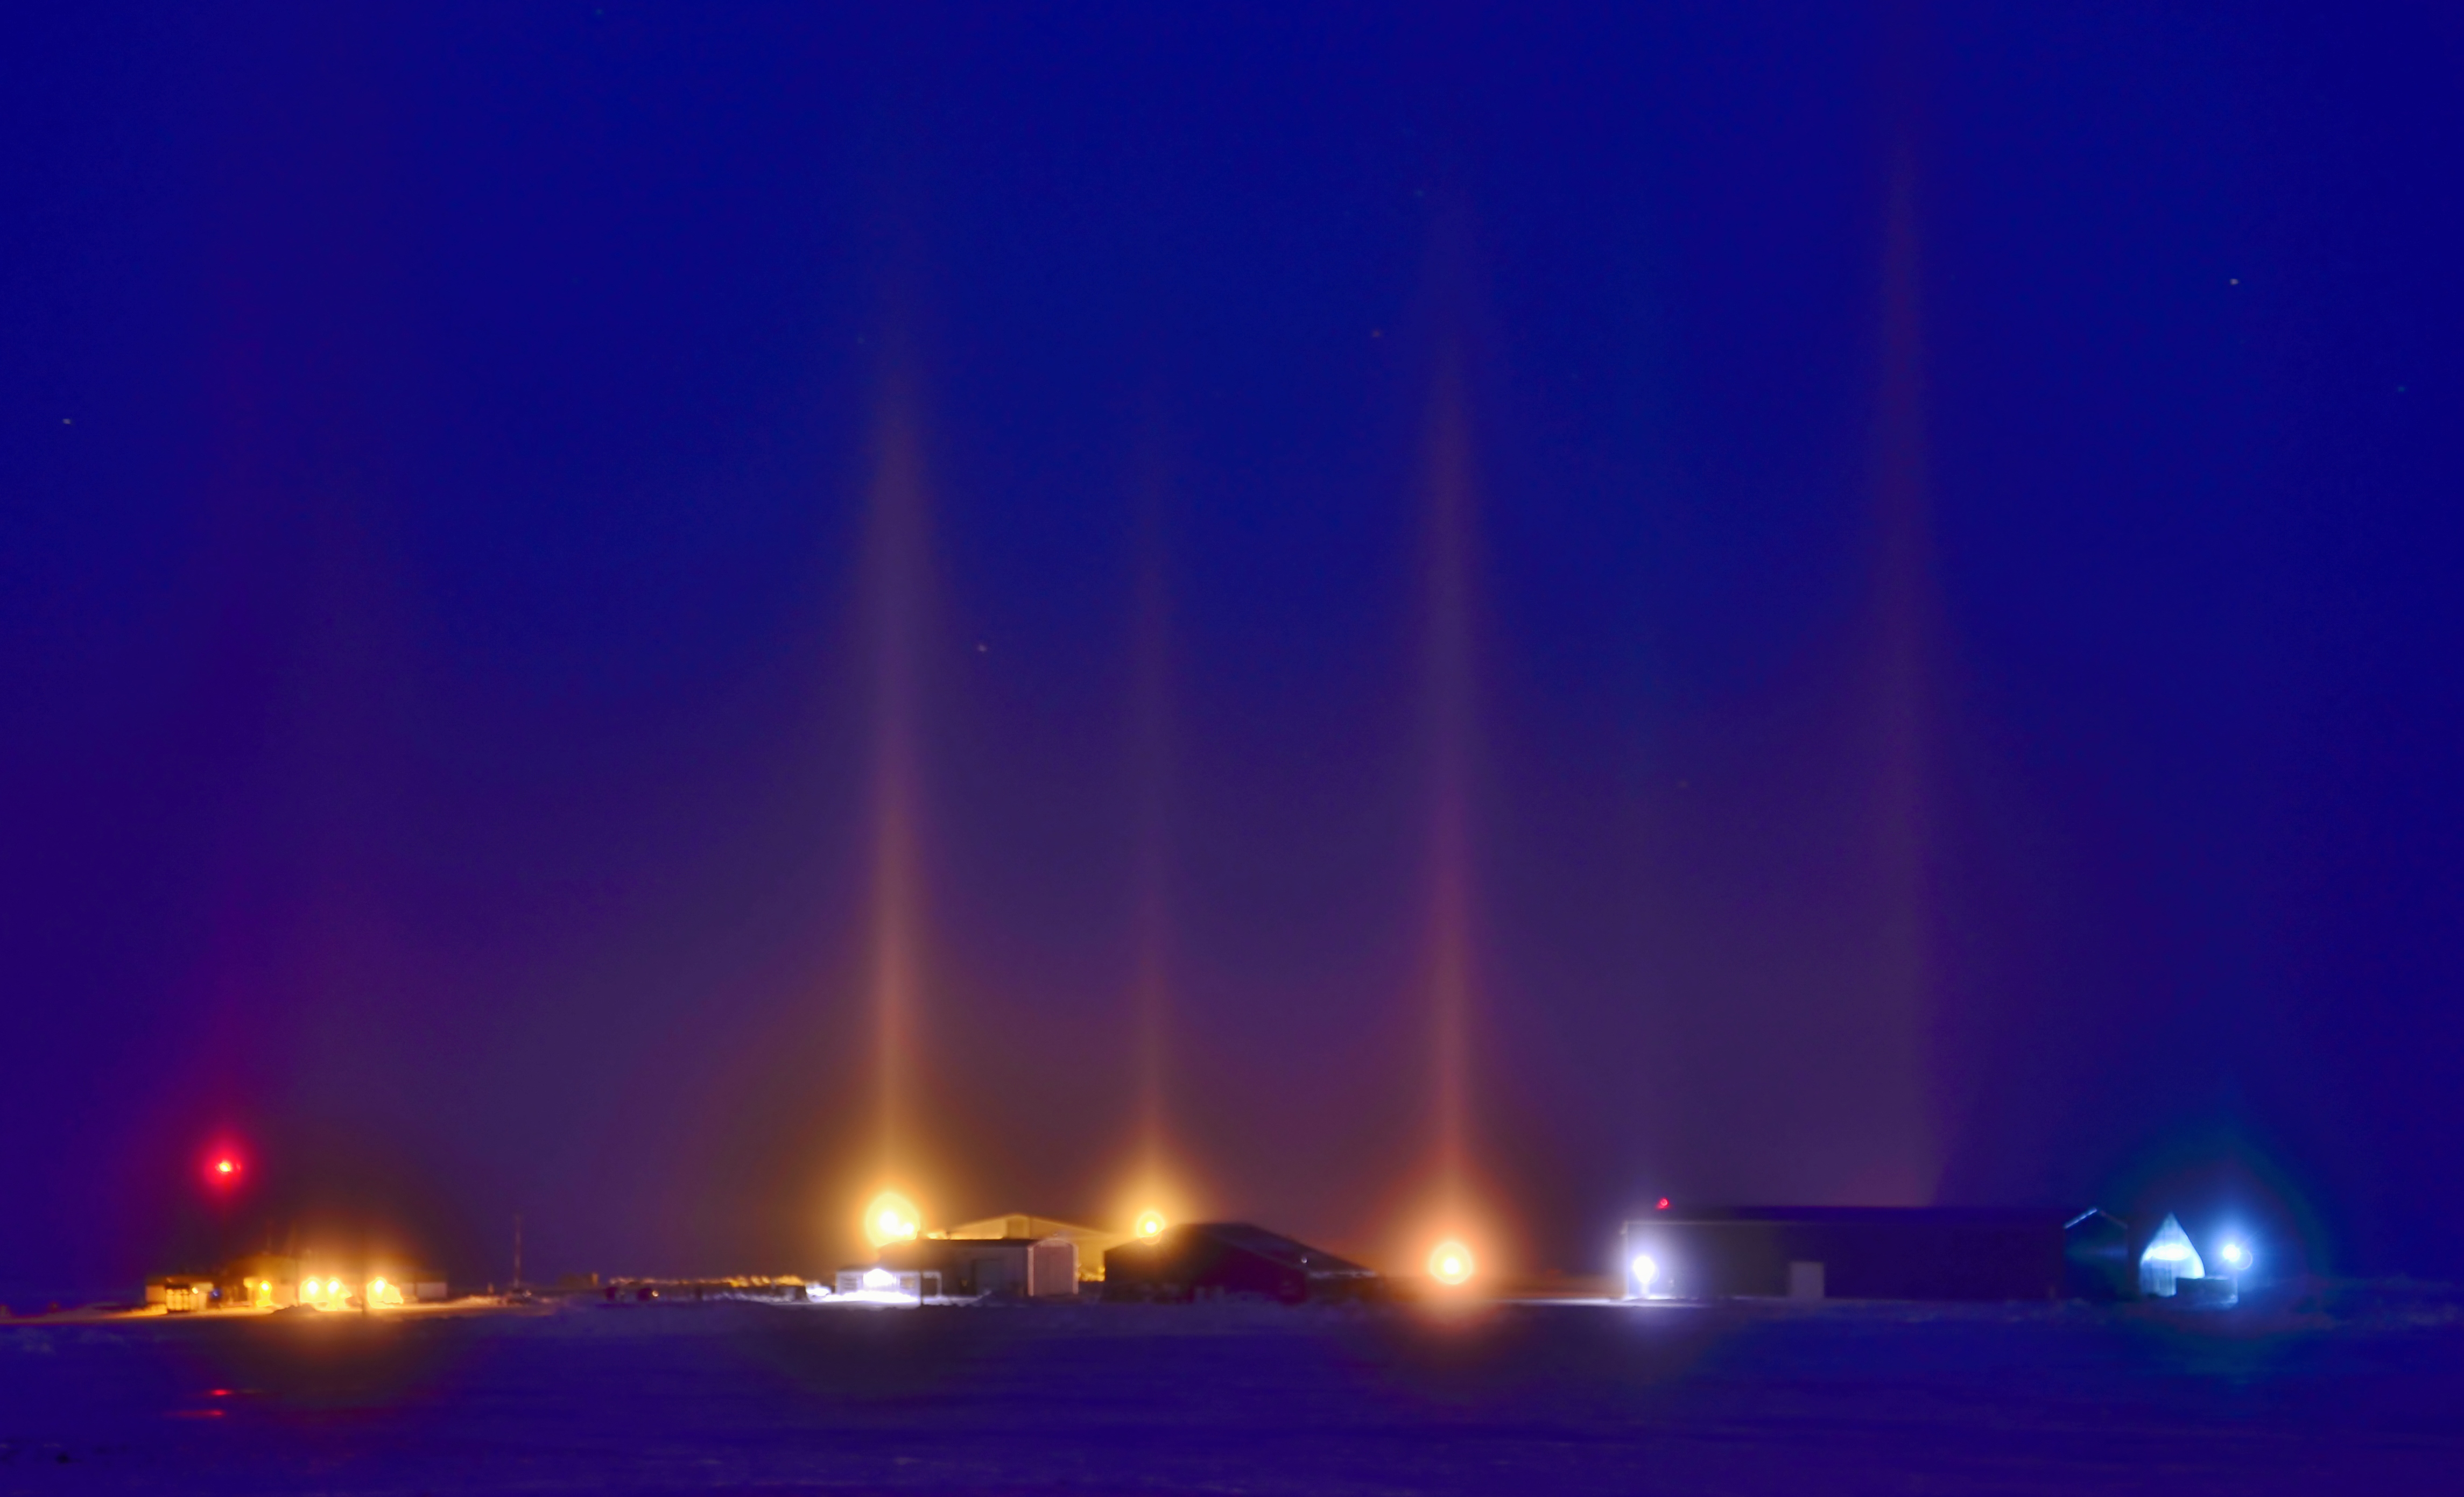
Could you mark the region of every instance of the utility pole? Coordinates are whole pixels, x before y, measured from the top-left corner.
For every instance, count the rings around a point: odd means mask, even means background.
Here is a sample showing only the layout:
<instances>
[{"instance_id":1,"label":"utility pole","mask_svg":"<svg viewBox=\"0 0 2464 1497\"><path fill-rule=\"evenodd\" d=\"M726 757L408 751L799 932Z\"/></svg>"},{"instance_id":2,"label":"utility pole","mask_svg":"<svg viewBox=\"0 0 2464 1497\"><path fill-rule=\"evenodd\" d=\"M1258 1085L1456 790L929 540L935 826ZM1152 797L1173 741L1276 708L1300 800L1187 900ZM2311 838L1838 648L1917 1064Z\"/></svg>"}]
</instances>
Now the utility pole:
<instances>
[{"instance_id":1,"label":"utility pole","mask_svg":"<svg viewBox=\"0 0 2464 1497\"><path fill-rule=\"evenodd\" d=\"M518 1295L522 1289L522 1218L517 1212L514 1217L513 1270L513 1291Z\"/></svg>"}]
</instances>

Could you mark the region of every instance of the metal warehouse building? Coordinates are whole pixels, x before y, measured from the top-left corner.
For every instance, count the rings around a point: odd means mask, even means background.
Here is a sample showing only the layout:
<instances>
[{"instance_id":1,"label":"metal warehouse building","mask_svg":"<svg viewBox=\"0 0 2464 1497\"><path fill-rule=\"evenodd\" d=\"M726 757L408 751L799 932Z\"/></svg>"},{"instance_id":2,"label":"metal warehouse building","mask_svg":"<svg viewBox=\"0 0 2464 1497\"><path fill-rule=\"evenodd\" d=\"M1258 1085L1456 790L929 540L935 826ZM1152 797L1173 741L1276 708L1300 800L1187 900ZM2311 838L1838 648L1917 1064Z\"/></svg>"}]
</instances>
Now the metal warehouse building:
<instances>
[{"instance_id":1,"label":"metal warehouse building","mask_svg":"<svg viewBox=\"0 0 2464 1497\"><path fill-rule=\"evenodd\" d=\"M1622 1241L1625 1292L1629 1297L1702 1299L1735 1297L1991 1300L2111 1297L2126 1269L2127 1227L2106 1213L1876 1207L1732 1207L1657 1212L1625 1224Z\"/></svg>"}]
</instances>

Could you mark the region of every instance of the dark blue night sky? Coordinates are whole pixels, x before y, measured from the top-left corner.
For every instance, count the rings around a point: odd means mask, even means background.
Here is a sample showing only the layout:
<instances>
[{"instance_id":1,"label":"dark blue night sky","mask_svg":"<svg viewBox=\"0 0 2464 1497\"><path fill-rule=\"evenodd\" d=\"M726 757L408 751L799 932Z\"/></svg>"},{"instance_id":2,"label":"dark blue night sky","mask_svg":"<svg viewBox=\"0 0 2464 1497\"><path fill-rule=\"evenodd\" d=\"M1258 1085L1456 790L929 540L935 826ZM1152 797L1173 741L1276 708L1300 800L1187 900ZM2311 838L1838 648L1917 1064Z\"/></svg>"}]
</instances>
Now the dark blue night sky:
<instances>
[{"instance_id":1,"label":"dark blue night sky","mask_svg":"<svg viewBox=\"0 0 2464 1497\"><path fill-rule=\"evenodd\" d=\"M1455 975L1465 1177L1500 1265L1587 1271L1640 1200L2154 1204L2253 1216L2321 1267L2453 1274L2464 1246L2464 592L2463 23L2447 8L2269 6L721 7L609 5L55 9L11 19L0 105L0 1008L7 1022L0 1288L102 1290L264 1232L390 1231L473 1279L503 1278L519 1211L534 1270L770 1271L837 1262L879 1157L875 978L885 784L913 815L906 1166L934 1213L1116 1217L1151 1094L1187 1209L1260 1220L1384 1263L1409 1259L1444 1103L1435 992ZM240 1151L245 1188L214 1197L198 1161Z\"/></svg>"}]
</instances>

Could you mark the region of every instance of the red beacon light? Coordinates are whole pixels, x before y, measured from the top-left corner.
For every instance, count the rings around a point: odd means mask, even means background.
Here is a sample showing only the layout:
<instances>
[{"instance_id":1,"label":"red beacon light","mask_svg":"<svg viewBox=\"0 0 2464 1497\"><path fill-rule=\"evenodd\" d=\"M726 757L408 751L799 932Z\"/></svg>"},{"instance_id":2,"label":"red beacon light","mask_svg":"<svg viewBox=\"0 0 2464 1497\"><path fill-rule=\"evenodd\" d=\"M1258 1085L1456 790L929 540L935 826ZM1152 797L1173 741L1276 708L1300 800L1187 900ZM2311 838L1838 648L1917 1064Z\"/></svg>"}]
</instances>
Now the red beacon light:
<instances>
[{"instance_id":1,"label":"red beacon light","mask_svg":"<svg viewBox=\"0 0 2464 1497\"><path fill-rule=\"evenodd\" d=\"M1664 1196L1658 1199L1656 1205L1656 1210L1664 1211L1670 1209L1670 1199Z\"/></svg>"}]
</instances>

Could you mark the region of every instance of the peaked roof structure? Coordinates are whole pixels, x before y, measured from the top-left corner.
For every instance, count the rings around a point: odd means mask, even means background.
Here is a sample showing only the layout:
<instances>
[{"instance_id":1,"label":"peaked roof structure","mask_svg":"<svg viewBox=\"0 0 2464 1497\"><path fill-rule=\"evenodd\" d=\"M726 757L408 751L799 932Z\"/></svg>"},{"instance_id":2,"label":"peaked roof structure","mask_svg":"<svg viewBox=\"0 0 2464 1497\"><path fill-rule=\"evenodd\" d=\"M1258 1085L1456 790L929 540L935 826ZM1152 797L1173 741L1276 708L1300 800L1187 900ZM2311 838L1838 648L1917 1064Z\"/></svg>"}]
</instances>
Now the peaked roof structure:
<instances>
[{"instance_id":1,"label":"peaked roof structure","mask_svg":"<svg viewBox=\"0 0 2464 1497\"><path fill-rule=\"evenodd\" d=\"M2205 1278L2205 1266L2195 1247L2174 1215L2168 1212L2140 1257L2140 1286L2142 1293L2161 1297L2173 1295L2177 1280Z\"/></svg>"}]
</instances>

